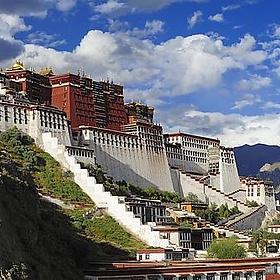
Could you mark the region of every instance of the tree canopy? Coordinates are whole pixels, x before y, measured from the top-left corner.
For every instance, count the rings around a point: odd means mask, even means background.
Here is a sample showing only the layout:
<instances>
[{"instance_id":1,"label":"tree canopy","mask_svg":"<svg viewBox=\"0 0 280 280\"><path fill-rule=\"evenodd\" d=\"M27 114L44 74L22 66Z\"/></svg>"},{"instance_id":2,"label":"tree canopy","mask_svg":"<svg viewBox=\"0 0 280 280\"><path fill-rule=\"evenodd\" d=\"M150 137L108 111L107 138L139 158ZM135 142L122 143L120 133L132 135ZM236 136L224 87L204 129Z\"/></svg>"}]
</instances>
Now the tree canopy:
<instances>
[{"instance_id":1,"label":"tree canopy","mask_svg":"<svg viewBox=\"0 0 280 280\"><path fill-rule=\"evenodd\" d=\"M208 248L207 251L207 255L209 258L230 259L239 258L243 258L246 256L246 252L245 248L238 244L237 239L235 238L225 238L221 239L218 239L214 240Z\"/></svg>"}]
</instances>

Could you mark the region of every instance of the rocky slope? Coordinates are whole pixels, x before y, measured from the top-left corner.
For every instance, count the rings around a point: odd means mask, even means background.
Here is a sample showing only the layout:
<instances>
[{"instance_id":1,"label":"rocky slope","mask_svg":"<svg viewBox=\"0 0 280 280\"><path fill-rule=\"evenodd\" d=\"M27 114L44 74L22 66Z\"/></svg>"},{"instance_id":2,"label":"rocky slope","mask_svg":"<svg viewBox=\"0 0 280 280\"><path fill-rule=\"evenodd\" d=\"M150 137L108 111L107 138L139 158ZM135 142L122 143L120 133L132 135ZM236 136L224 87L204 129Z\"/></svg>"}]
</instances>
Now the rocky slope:
<instances>
[{"instance_id":1,"label":"rocky slope","mask_svg":"<svg viewBox=\"0 0 280 280\"><path fill-rule=\"evenodd\" d=\"M82 271L89 262L114 260L131 259L136 248L144 245L122 229L112 218L103 213L89 217L85 215L86 211L83 207L93 207L94 203L88 204L88 199L73 182L69 182L69 174L65 173L50 156L37 149L29 138L21 135L19 131L15 130L4 135L0 132L0 275L0 279L40 279L44 280L71 279L83 279ZM39 195L38 190L51 195L60 193L62 203L53 203ZM58 204L72 206L61 208ZM79 208L73 206L78 204ZM85 201L87 206L83 206Z\"/></svg>"}]
</instances>

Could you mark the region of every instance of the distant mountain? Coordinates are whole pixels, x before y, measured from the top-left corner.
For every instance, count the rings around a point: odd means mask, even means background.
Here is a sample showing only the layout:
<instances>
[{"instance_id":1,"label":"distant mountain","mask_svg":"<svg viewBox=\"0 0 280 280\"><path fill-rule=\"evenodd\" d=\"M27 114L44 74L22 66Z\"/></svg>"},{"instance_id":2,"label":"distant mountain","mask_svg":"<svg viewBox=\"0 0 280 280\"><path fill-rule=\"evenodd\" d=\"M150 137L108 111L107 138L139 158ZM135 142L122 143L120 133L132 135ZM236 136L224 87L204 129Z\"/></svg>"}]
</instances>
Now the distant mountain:
<instances>
[{"instance_id":1,"label":"distant mountain","mask_svg":"<svg viewBox=\"0 0 280 280\"><path fill-rule=\"evenodd\" d=\"M274 182L274 186L278 187L280 183L280 163L280 147L275 145L256 144L251 146L249 145L244 145L239 147L235 147L234 150L238 171L240 176L250 176L259 177L266 180L271 180Z\"/></svg>"}]
</instances>

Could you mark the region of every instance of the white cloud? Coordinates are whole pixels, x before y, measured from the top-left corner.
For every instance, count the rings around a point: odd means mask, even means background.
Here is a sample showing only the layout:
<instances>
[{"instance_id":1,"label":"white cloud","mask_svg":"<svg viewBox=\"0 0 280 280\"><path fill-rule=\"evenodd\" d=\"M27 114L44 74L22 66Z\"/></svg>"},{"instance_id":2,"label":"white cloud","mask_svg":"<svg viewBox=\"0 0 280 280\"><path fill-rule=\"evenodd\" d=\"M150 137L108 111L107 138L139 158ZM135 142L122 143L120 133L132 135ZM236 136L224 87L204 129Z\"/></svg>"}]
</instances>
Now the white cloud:
<instances>
[{"instance_id":1,"label":"white cloud","mask_svg":"<svg viewBox=\"0 0 280 280\"><path fill-rule=\"evenodd\" d=\"M254 44L246 41L255 41L250 36L241 39L242 43L229 46L224 46L222 40L204 35L195 35L187 37L177 37L157 45L148 40L142 40L125 33L105 33L93 29L86 34L77 47L71 52L62 52L29 44L25 46L26 51L18 57L30 66L39 67L52 66L58 72L76 71L81 69L97 78L109 76L128 87L140 88L143 92L143 96L149 93L150 98L181 95L207 88L212 88L222 80L223 74L232 69L245 69L249 66L261 63L265 57L264 52L254 50Z\"/></svg>"},{"instance_id":2,"label":"white cloud","mask_svg":"<svg viewBox=\"0 0 280 280\"><path fill-rule=\"evenodd\" d=\"M26 31L30 29L30 26L26 26L23 20L24 19L22 19L15 15L8 15L0 14L0 61L9 59L18 55L24 50L24 46L22 42L14 38L14 35L18 32Z\"/></svg>"},{"instance_id":3,"label":"white cloud","mask_svg":"<svg viewBox=\"0 0 280 280\"><path fill-rule=\"evenodd\" d=\"M242 79L237 85L239 89L246 90L257 90L261 88L266 87L271 85L272 79L269 77L264 77L259 75L253 74L255 75L250 75L250 78L248 79Z\"/></svg>"},{"instance_id":4,"label":"white cloud","mask_svg":"<svg viewBox=\"0 0 280 280\"><path fill-rule=\"evenodd\" d=\"M242 38L240 39L240 43L234 45L228 48L226 51L230 56L239 61L243 64L246 65L251 64L255 64L255 65L262 62L263 61L267 58L267 53L261 50L257 51L251 51L255 48L256 44L256 41L254 37L249 34L247 34Z\"/></svg>"},{"instance_id":5,"label":"white cloud","mask_svg":"<svg viewBox=\"0 0 280 280\"><path fill-rule=\"evenodd\" d=\"M56 5L57 9L64 12L71 10L76 4L77 2L77 0L58 0L57 4Z\"/></svg>"},{"instance_id":6,"label":"white cloud","mask_svg":"<svg viewBox=\"0 0 280 280\"><path fill-rule=\"evenodd\" d=\"M224 114L217 112L202 112L192 108L188 109L182 108L171 108L168 115L164 112L159 112L162 125L167 128L168 132L180 131L202 136L216 138L220 139L222 144L229 147L234 147L242 145L246 143L251 145L259 143L275 145L275 143L280 143L280 128L279 124L280 118L280 114L270 114L258 116L246 116L238 114Z\"/></svg>"},{"instance_id":7,"label":"white cloud","mask_svg":"<svg viewBox=\"0 0 280 280\"><path fill-rule=\"evenodd\" d=\"M223 22L224 21L224 17L222 13L218 13L220 14L216 14L212 16L209 16L209 20L219 22Z\"/></svg>"},{"instance_id":8,"label":"white cloud","mask_svg":"<svg viewBox=\"0 0 280 280\"><path fill-rule=\"evenodd\" d=\"M235 10L240 8L242 6L240 5L237 4L233 5L223 6L222 9L224 11Z\"/></svg>"},{"instance_id":9,"label":"white cloud","mask_svg":"<svg viewBox=\"0 0 280 280\"><path fill-rule=\"evenodd\" d=\"M270 101L267 102L266 101L262 107L262 109L275 109L279 110L280 108L280 103L277 103Z\"/></svg>"},{"instance_id":10,"label":"white cloud","mask_svg":"<svg viewBox=\"0 0 280 280\"><path fill-rule=\"evenodd\" d=\"M189 25L189 28L193 28L196 24L202 21L202 15L203 15L202 11L197 11L193 13L193 15L187 18L187 21Z\"/></svg>"},{"instance_id":11,"label":"white cloud","mask_svg":"<svg viewBox=\"0 0 280 280\"><path fill-rule=\"evenodd\" d=\"M144 29L135 28L132 30L128 30L125 32L127 35L139 38L146 38L150 36L152 36L158 33L160 33L164 31L163 26L164 28L164 22L163 22L159 20L155 20L151 21L147 21L145 24L145 25Z\"/></svg>"},{"instance_id":12,"label":"white cloud","mask_svg":"<svg viewBox=\"0 0 280 280\"><path fill-rule=\"evenodd\" d=\"M112 15L119 16L124 13L128 11L128 9L124 2L120 2L117 0L109 0L108 2L98 5L97 4L94 8L95 11L100 13L103 14L108 14Z\"/></svg>"},{"instance_id":13,"label":"white cloud","mask_svg":"<svg viewBox=\"0 0 280 280\"><path fill-rule=\"evenodd\" d=\"M161 0L153 1L133 0L127 0L127 5L133 9L140 11L154 11L159 10L173 3L181 2L185 1L199 3L205 3L210 1L208 0Z\"/></svg>"},{"instance_id":14,"label":"white cloud","mask_svg":"<svg viewBox=\"0 0 280 280\"><path fill-rule=\"evenodd\" d=\"M5 14L24 16L33 16L44 17L46 16L49 9L54 7L61 11L67 11L73 8L76 4L78 0L30 0L26 1L20 0L12 0L14 1L6 0L2 0L0 1L1 9L0 13Z\"/></svg>"},{"instance_id":15,"label":"white cloud","mask_svg":"<svg viewBox=\"0 0 280 280\"><path fill-rule=\"evenodd\" d=\"M280 38L280 26L279 25L275 25L274 27L274 31L273 35L276 37Z\"/></svg>"},{"instance_id":16,"label":"white cloud","mask_svg":"<svg viewBox=\"0 0 280 280\"><path fill-rule=\"evenodd\" d=\"M28 26L25 24L23 19L16 15L10 15L0 14L0 35L2 38L11 39L12 39L15 34L19 32L26 31L31 29L31 26Z\"/></svg>"},{"instance_id":17,"label":"white cloud","mask_svg":"<svg viewBox=\"0 0 280 280\"><path fill-rule=\"evenodd\" d=\"M37 32L29 34L27 37L28 42L32 44L41 45L47 47L51 47L53 48L67 43L66 42L65 40L58 40L56 39L60 36L57 34L46 34L46 33L41 31L37 31Z\"/></svg>"},{"instance_id":18,"label":"white cloud","mask_svg":"<svg viewBox=\"0 0 280 280\"><path fill-rule=\"evenodd\" d=\"M234 109L240 110L243 109L245 107L251 106L257 103L260 103L261 101L260 97L259 96L247 93L247 94L244 95L242 100L240 100L236 101L234 106L231 108Z\"/></svg>"}]
</instances>

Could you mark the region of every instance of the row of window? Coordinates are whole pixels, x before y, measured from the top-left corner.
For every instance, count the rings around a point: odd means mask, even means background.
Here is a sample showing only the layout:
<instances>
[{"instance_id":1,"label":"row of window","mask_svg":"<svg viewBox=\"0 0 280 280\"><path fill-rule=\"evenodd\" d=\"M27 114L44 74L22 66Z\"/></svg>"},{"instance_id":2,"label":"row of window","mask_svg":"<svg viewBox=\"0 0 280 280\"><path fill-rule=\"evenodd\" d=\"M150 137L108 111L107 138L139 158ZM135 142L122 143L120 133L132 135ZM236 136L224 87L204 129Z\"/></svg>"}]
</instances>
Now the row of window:
<instances>
[{"instance_id":1,"label":"row of window","mask_svg":"<svg viewBox=\"0 0 280 280\"><path fill-rule=\"evenodd\" d=\"M183 154L176 154L168 152L167 153L167 157L170 159L177 159L187 161L201 163L205 164L206 162L207 164L207 159L205 158L196 157L181 155Z\"/></svg>"},{"instance_id":2,"label":"row of window","mask_svg":"<svg viewBox=\"0 0 280 280\"><path fill-rule=\"evenodd\" d=\"M67 149L69 157L70 156L72 155L82 157L93 158L94 156L94 155L93 151L86 151L78 149L70 148L72 149Z\"/></svg>"},{"instance_id":3,"label":"row of window","mask_svg":"<svg viewBox=\"0 0 280 280\"><path fill-rule=\"evenodd\" d=\"M183 141L181 142L187 142L192 143L190 142L197 143L207 145L212 145L214 146L220 144L215 141L213 141L206 139L202 139L193 137L185 136L171 136L170 138L171 140L175 140L178 141L179 139Z\"/></svg>"}]
</instances>

